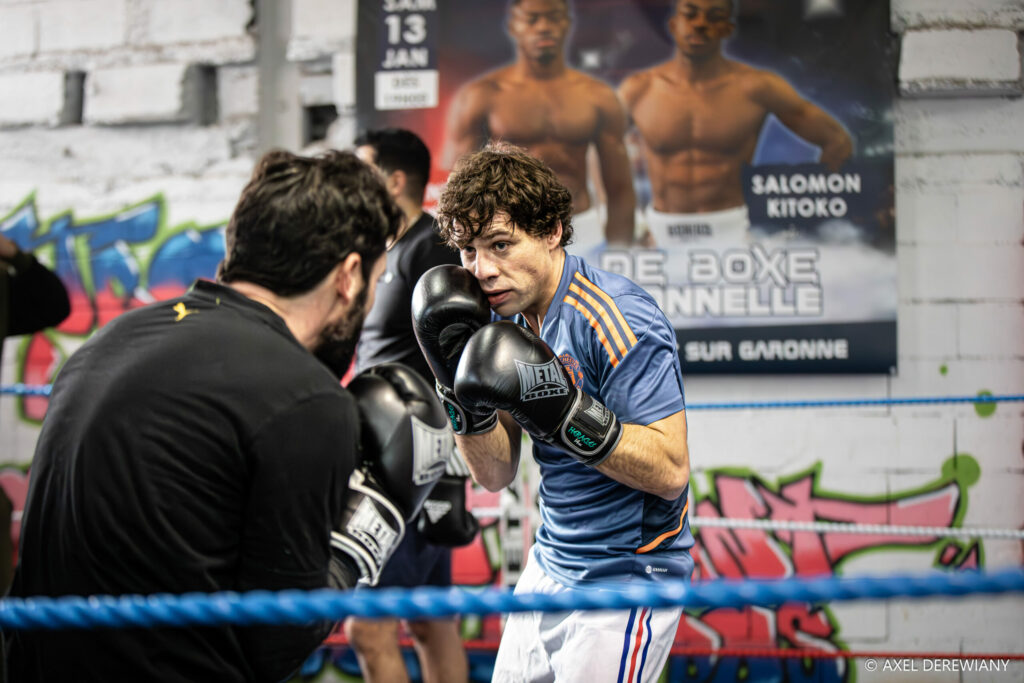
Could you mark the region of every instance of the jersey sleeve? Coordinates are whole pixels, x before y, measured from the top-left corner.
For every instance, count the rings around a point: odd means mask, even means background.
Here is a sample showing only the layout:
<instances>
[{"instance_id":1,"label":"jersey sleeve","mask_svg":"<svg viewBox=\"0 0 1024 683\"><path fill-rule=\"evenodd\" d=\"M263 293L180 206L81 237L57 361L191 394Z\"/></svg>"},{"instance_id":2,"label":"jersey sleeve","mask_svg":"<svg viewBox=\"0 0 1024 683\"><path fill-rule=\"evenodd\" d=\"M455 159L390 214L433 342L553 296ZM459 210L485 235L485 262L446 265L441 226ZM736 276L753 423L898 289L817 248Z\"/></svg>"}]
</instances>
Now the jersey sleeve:
<instances>
[{"instance_id":1,"label":"jersey sleeve","mask_svg":"<svg viewBox=\"0 0 1024 683\"><path fill-rule=\"evenodd\" d=\"M611 356L600 349L593 349L592 357L601 369L598 375L600 385L598 398L625 423L647 425L685 409L685 401L675 332L654 302L642 297L629 295L620 298L617 302L635 342L626 341L627 349L614 363L610 362Z\"/></svg>"},{"instance_id":2,"label":"jersey sleeve","mask_svg":"<svg viewBox=\"0 0 1024 683\"><path fill-rule=\"evenodd\" d=\"M237 582L239 591L326 588L330 554L329 537L334 524L339 518L348 486L348 478L357 461L358 416L354 401L347 394L330 392L298 402L260 427L249 454L249 496L243 524ZM244 645L256 670L276 670L277 681L291 673L328 633L332 624L324 622L305 627L245 629Z\"/></svg>"}]
</instances>

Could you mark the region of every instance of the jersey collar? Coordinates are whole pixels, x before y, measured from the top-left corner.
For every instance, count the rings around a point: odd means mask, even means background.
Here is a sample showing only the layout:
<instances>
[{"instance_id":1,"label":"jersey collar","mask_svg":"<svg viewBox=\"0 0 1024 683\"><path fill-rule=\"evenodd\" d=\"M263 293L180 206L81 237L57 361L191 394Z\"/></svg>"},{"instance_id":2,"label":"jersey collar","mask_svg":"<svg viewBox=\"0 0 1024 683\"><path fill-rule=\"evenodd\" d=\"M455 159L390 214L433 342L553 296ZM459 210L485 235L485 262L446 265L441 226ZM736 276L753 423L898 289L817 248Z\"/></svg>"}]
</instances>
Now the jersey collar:
<instances>
[{"instance_id":1,"label":"jersey collar","mask_svg":"<svg viewBox=\"0 0 1024 683\"><path fill-rule=\"evenodd\" d=\"M579 261L577 257L567 252L566 251L559 285L545 315L541 330L541 336L543 339L545 330L550 328L554 324L562 309L561 304L569 291L569 287L575 274L579 268Z\"/></svg>"}]
</instances>

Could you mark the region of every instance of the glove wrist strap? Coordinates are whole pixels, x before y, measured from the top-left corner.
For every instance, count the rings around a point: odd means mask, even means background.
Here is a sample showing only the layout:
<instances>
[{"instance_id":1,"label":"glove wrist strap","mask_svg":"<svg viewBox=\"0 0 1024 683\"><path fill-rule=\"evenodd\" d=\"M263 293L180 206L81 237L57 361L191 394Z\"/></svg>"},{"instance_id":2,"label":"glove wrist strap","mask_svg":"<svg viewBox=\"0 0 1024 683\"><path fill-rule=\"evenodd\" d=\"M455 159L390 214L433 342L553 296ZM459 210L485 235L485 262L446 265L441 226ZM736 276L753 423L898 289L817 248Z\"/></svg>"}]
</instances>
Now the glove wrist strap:
<instances>
[{"instance_id":1,"label":"glove wrist strap","mask_svg":"<svg viewBox=\"0 0 1024 683\"><path fill-rule=\"evenodd\" d=\"M381 571L405 533L405 520L401 512L379 489L364 471L358 468L351 473L349 481L350 504L354 506L341 528L331 533L330 544L333 552L343 553L357 564L361 576L360 582L373 586L377 584Z\"/></svg>"},{"instance_id":2,"label":"glove wrist strap","mask_svg":"<svg viewBox=\"0 0 1024 683\"><path fill-rule=\"evenodd\" d=\"M482 434L492 431L497 425L497 412L493 411L486 415L482 415L470 412L464 409L457 399L454 391L436 381L436 390L451 424L454 433L460 435L475 435Z\"/></svg>"},{"instance_id":3,"label":"glove wrist strap","mask_svg":"<svg viewBox=\"0 0 1024 683\"><path fill-rule=\"evenodd\" d=\"M616 447L621 437L622 427L615 414L598 401L584 392L577 390L577 395L571 408L556 433L552 437L552 442L566 450L575 460L594 468L603 462Z\"/></svg>"}]
</instances>

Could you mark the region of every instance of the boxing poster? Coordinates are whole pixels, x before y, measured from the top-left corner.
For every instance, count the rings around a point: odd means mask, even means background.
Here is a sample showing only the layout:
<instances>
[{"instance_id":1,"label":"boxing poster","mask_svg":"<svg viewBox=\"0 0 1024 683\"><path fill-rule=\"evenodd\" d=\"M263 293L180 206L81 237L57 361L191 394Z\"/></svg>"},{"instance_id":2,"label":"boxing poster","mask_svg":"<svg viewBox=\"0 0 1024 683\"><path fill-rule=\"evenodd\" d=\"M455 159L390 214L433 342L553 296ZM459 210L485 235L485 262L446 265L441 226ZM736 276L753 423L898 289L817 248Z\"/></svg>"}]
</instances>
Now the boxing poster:
<instances>
[{"instance_id":1,"label":"boxing poster","mask_svg":"<svg viewBox=\"0 0 1024 683\"><path fill-rule=\"evenodd\" d=\"M889 0L526 0L486 3L475 0L360 0L357 33L357 117L360 128L398 126L417 131L432 151L433 163L426 205L433 206L457 157L495 138L521 145L548 162L574 195L573 241L568 250L605 269L630 277L656 299L676 329L684 373L893 373L896 366L897 267L895 249L893 147L896 44L889 30Z\"/></svg>"}]
</instances>

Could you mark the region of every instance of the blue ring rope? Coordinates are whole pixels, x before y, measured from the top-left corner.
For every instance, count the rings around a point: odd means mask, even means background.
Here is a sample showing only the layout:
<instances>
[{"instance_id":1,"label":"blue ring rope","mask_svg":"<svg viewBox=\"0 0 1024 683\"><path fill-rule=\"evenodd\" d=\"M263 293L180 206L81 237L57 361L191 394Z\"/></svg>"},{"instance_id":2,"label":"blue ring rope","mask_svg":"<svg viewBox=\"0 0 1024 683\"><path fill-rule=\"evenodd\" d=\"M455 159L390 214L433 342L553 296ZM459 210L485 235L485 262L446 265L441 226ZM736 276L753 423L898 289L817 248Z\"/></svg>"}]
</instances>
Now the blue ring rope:
<instances>
[{"instance_id":1,"label":"blue ring rope","mask_svg":"<svg viewBox=\"0 0 1024 683\"><path fill-rule=\"evenodd\" d=\"M764 580L647 583L605 590L571 590L554 595L533 593L517 595L506 589L429 588L346 591L331 590L231 593L169 595L81 596L17 598L0 599L0 627L7 629L52 629L102 627L141 627L234 624L300 624L323 620L341 620L344 616L426 618L460 614L478 614L535 611L555 612L568 610L684 606L688 608L739 607L745 605L771 606L787 602L817 603L863 599L916 598L943 596L989 595L1024 592L1024 569L1014 568L991 572L967 571L864 577L825 577Z\"/></svg>"},{"instance_id":2,"label":"blue ring rope","mask_svg":"<svg viewBox=\"0 0 1024 683\"><path fill-rule=\"evenodd\" d=\"M1024 394L1005 394L999 395L917 397L864 399L842 399L748 402L744 403L720 402L693 403L686 406L688 410L759 409L833 407L906 405L925 404L944 404L971 403L975 404L1024 401ZM18 383L9 385L0 385L0 394L10 394L28 396L49 396L53 385L29 385Z\"/></svg>"},{"instance_id":3,"label":"blue ring rope","mask_svg":"<svg viewBox=\"0 0 1024 683\"><path fill-rule=\"evenodd\" d=\"M752 409L834 407L932 404L981 403L1015 402L1024 401L1024 394L986 395L966 396L910 397L898 398L816 400L790 401L774 401L739 403L728 402L687 404L687 410Z\"/></svg>"}]
</instances>

